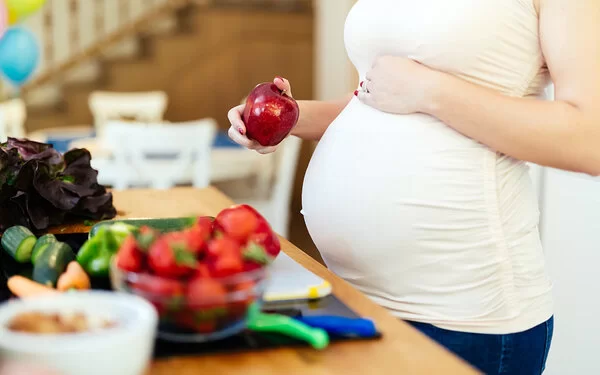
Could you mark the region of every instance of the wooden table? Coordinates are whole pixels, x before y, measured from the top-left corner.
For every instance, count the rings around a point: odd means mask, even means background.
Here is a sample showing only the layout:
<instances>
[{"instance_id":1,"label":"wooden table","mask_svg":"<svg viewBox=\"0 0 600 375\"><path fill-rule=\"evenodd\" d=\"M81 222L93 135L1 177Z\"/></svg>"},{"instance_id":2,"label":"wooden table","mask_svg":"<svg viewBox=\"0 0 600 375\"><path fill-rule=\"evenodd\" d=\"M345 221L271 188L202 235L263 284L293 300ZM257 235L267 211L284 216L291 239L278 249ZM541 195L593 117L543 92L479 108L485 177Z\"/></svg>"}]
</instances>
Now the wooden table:
<instances>
[{"instance_id":1,"label":"wooden table","mask_svg":"<svg viewBox=\"0 0 600 375\"><path fill-rule=\"evenodd\" d=\"M286 348L238 354L221 354L160 360L153 363L147 374L152 375L242 374L247 375L318 374L428 374L477 374L473 369L407 324L395 318L383 308L370 301L367 297L328 270L289 242L282 239L282 250L308 269L331 282L335 294L345 303L362 316L372 318L383 335L382 340L336 343L319 352L310 348ZM131 190L114 192L114 204L123 213L121 217L135 218L150 217L175 217L189 215L215 215L221 210L232 204L231 200L214 188L202 189L181 188L167 191Z\"/></svg>"}]
</instances>

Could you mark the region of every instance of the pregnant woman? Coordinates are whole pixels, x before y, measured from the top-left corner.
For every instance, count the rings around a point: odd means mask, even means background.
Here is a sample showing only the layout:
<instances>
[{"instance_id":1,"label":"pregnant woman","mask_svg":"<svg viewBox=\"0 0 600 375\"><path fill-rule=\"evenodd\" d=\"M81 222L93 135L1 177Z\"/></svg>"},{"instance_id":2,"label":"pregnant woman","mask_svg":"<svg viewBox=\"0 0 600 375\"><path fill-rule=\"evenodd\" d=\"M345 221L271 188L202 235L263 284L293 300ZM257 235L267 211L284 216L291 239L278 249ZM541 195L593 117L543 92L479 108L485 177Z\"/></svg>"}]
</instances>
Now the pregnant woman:
<instances>
[{"instance_id":1,"label":"pregnant woman","mask_svg":"<svg viewBox=\"0 0 600 375\"><path fill-rule=\"evenodd\" d=\"M303 212L310 234L329 268L381 305L488 374L541 374L545 366L553 330L551 283L546 272L538 228L538 208L526 162L595 175L600 175L600 2L594 0L359 0L347 18L345 32L346 49L360 76L360 88L344 100L328 102L300 101L301 118L293 134L306 140L320 140L304 179ZM230 110L230 137L238 143L262 153L273 152L244 136L243 105ZM552 80L557 101L543 101L542 94ZM275 84L290 92L288 80L276 77Z\"/></svg>"}]
</instances>

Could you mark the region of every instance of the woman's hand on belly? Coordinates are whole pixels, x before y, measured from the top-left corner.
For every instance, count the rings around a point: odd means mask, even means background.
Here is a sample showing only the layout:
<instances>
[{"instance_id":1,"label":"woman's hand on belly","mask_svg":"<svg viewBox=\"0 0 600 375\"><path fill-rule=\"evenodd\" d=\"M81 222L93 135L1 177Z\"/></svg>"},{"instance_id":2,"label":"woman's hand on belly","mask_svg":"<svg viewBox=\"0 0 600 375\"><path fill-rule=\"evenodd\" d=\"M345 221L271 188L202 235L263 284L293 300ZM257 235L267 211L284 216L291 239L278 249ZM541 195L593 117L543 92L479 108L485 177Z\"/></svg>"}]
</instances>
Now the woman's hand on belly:
<instances>
[{"instance_id":1,"label":"woman's hand on belly","mask_svg":"<svg viewBox=\"0 0 600 375\"><path fill-rule=\"evenodd\" d=\"M434 86L438 72L408 58L391 56L383 56L376 59L371 69L366 75L366 80L361 83L361 89L355 93L362 102L372 107L385 112L397 114L411 114L425 111L431 88Z\"/></svg>"}]
</instances>

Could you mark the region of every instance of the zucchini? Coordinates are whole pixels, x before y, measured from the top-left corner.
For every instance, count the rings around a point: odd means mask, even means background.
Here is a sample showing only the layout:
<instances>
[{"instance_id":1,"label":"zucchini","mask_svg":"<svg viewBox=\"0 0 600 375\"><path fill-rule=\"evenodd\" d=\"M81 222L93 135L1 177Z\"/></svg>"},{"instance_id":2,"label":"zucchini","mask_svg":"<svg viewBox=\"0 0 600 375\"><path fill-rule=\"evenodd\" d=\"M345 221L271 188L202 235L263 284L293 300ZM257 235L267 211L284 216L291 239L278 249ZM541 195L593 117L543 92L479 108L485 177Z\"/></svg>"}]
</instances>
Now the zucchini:
<instances>
[{"instance_id":1,"label":"zucchini","mask_svg":"<svg viewBox=\"0 0 600 375\"><path fill-rule=\"evenodd\" d=\"M37 240L34 247L33 248L31 257L31 261L35 266L36 260L43 251L43 250L47 249L48 245L48 244L52 243L57 242L57 241L56 237L52 234L46 234L37 239Z\"/></svg>"},{"instance_id":2,"label":"zucchini","mask_svg":"<svg viewBox=\"0 0 600 375\"><path fill-rule=\"evenodd\" d=\"M57 241L46 245L47 247L39 255L36 260L33 271L33 280L41 284L51 287L55 287L59 277L66 269L69 263L75 260L75 255L70 246L65 243Z\"/></svg>"},{"instance_id":3,"label":"zucchini","mask_svg":"<svg viewBox=\"0 0 600 375\"><path fill-rule=\"evenodd\" d=\"M17 262L22 263L30 262L33 248L36 242L36 237L29 229L23 226L12 226L5 231L2 236L1 244L5 251L11 255Z\"/></svg>"}]
</instances>

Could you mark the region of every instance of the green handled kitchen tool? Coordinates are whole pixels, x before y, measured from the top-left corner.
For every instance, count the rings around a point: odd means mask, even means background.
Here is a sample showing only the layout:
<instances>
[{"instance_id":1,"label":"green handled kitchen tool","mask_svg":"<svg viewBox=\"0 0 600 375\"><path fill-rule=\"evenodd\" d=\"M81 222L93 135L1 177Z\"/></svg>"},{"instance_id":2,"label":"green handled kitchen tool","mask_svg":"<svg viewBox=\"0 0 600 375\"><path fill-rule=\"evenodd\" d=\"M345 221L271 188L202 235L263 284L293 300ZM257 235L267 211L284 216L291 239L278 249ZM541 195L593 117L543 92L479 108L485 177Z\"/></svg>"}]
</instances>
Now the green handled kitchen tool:
<instances>
[{"instance_id":1,"label":"green handled kitchen tool","mask_svg":"<svg viewBox=\"0 0 600 375\"><path fill-rule=\"evenodd\" d=\"M323 349L329 345L329 336L323 329L311 327L290 317L283 315L262 313L256 303L251 306L248 316L247 328L253 331L260 332L268 332L277 333L304 341L310 344L314 349Z\"/></svg>"}]
</instances>

